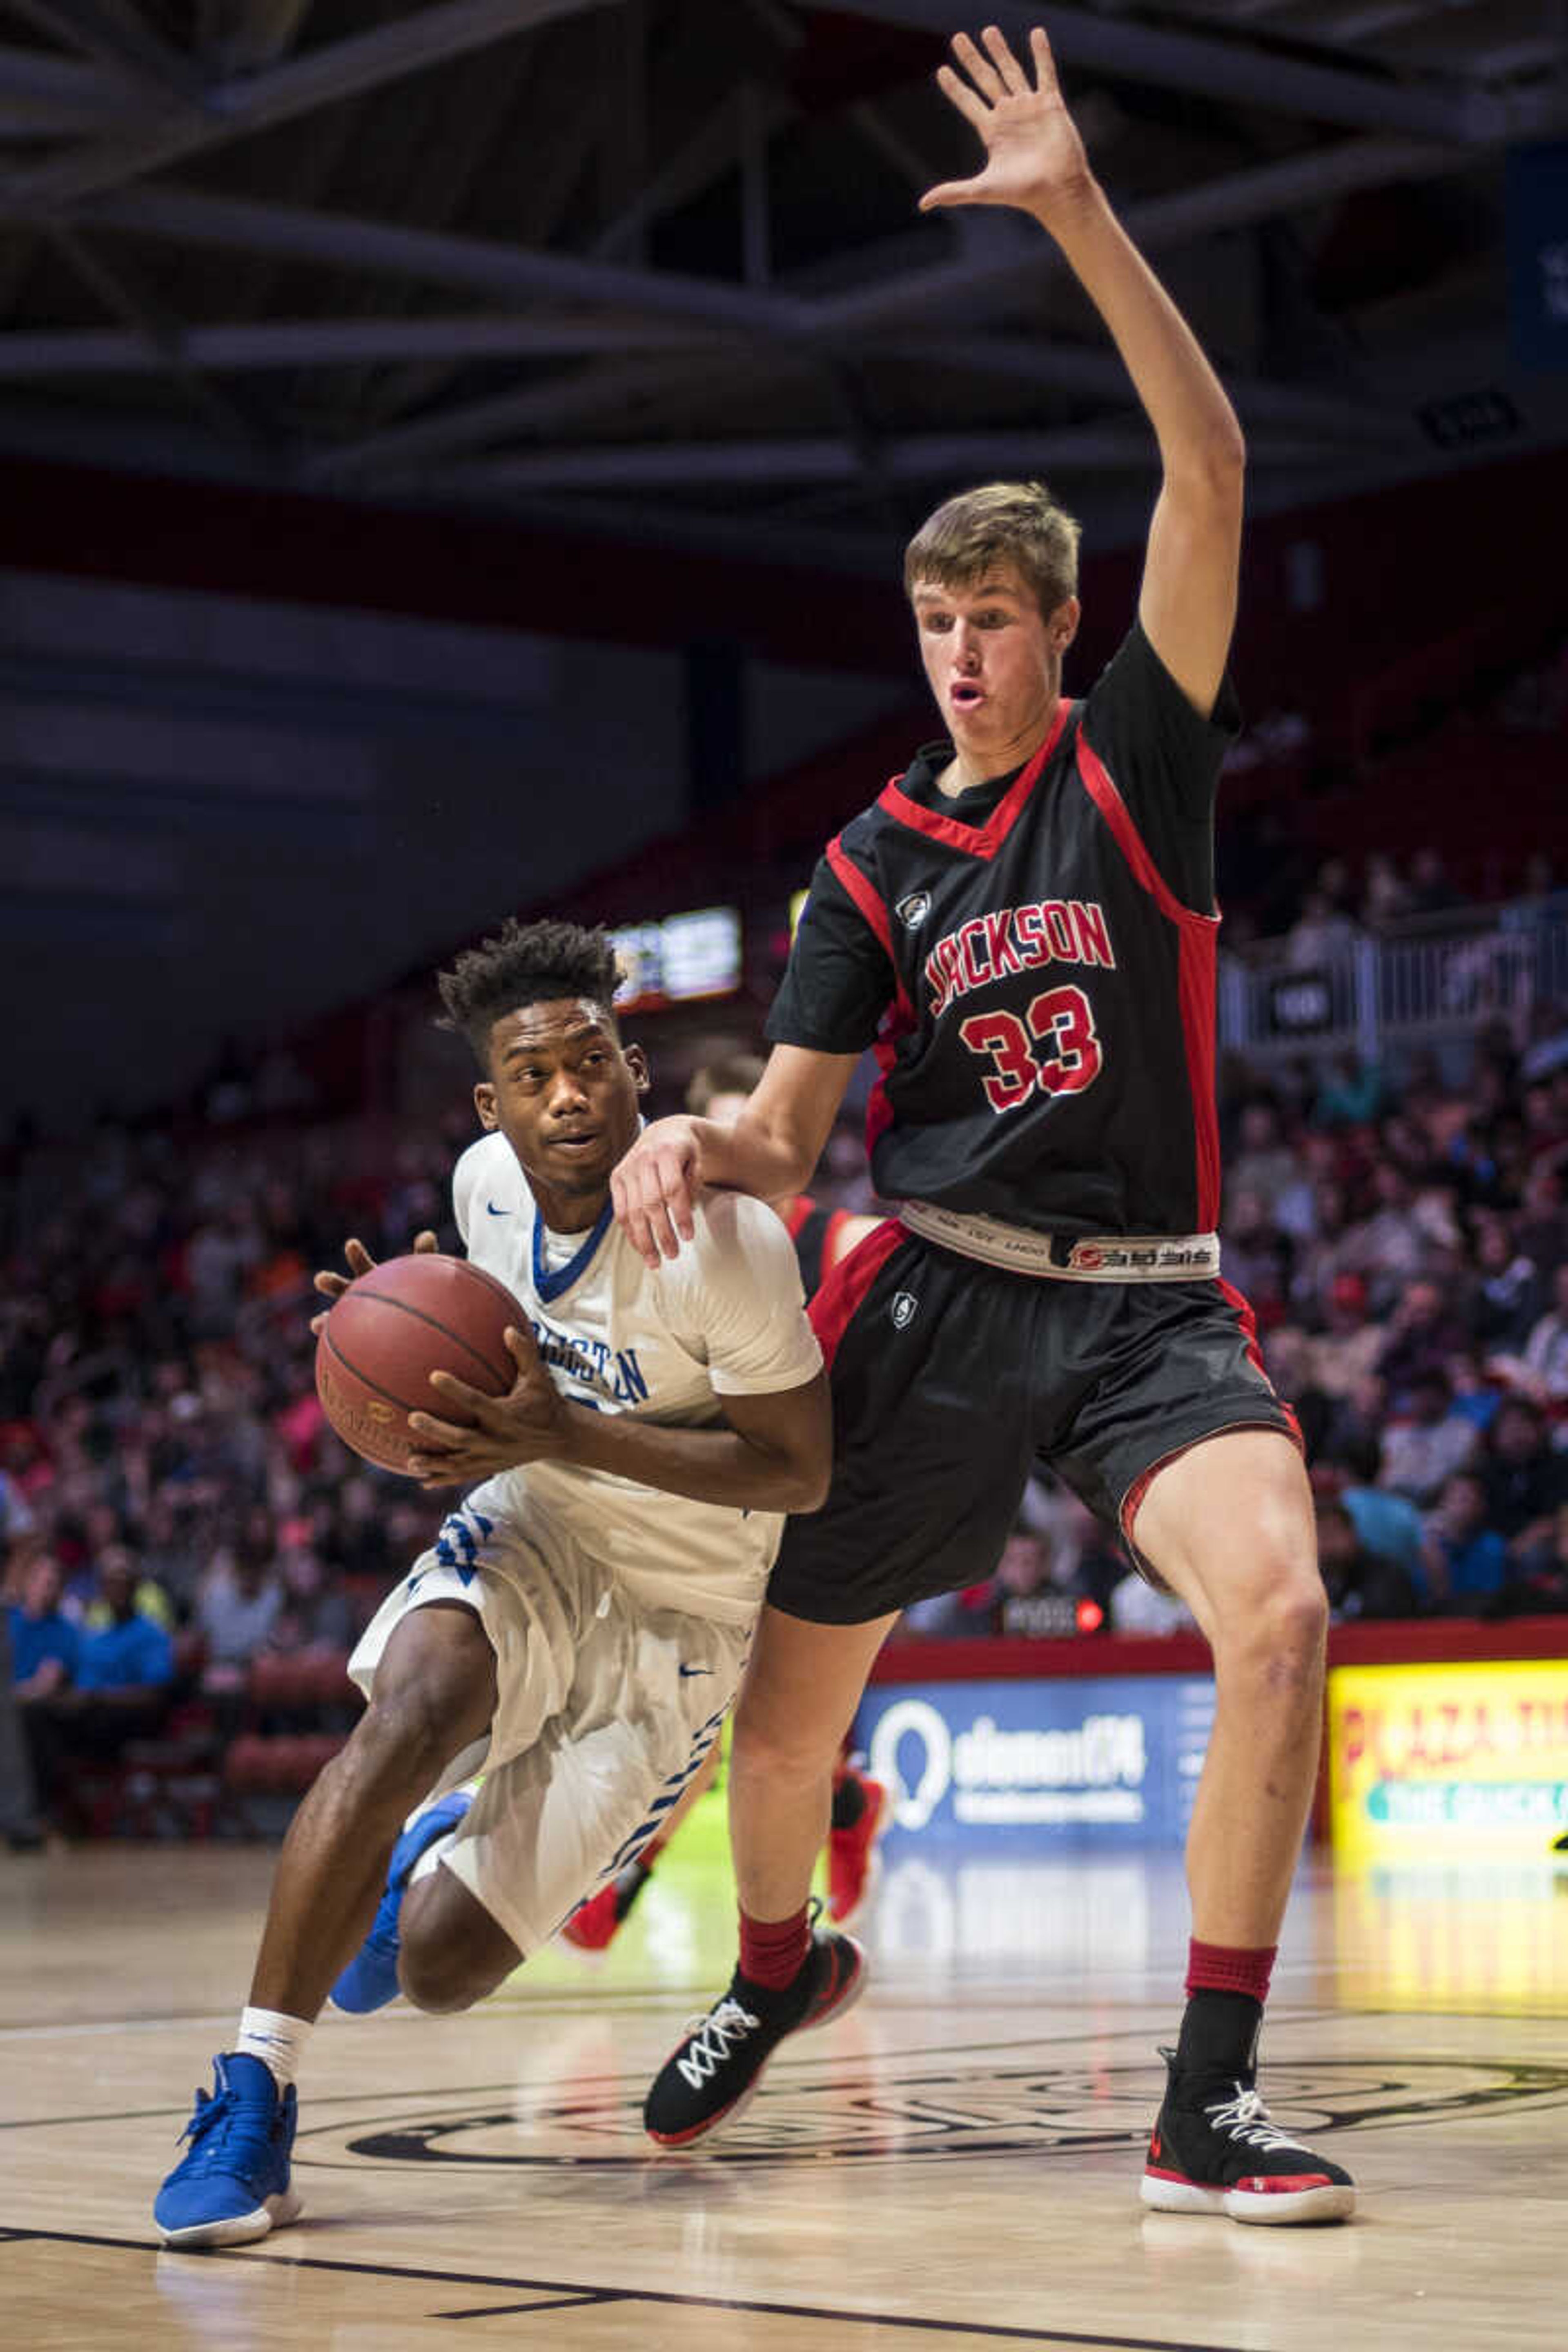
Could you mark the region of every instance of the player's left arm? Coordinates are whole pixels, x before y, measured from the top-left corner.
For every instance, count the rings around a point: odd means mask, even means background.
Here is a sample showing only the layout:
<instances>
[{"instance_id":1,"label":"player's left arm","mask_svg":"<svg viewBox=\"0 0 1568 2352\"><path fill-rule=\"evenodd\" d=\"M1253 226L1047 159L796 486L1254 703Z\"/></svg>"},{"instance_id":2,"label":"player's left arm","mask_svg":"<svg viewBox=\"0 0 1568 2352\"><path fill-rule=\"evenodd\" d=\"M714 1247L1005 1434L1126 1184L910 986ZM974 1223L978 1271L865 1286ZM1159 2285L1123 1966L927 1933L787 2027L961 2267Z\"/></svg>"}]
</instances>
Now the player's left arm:
<instances>
[{"instance_id":1,"label":"player's left arm","mask_svg":"<svg viewBox=\"0 0 1568 2352\"><path fill-rule=\"evenodd\" d=\"M423 1451L410 1457L409 1467L427 1488L470 1484L542 1459L605 1473L688 1498L750 1509L794 1512L817 1509L826 1494L831 1461L831 1413L826 1374L819 1369L794 1386L773 1391L730 1393L721 1398L723 1423L699 1427L661 1424L629 1414L607 1413L564 1397L550 1379L531 1334L512 1328L506 1335L519 1375L508 1395L492 1399L445 1372L430 1376L447 1404L467 1417L467 1424L417 1412L408 1415Z\"/></svg>"},{"instance_id":2,"label":"player's left arm","mask_svg":"<svg viewBox=\"0 0 1568 2352\"><path fill-rule=\"evenodd\" d=\"M751 1509L795 1512L816 1509L826 1493L831 1460L831 1412L820 1349L805 1315L793 1247L773 1213L746 1196L731 1194L703 1207L691 1249L659 1276L668 1291L658 1312L705 1360L723 1422L686 1427L597 1409L564 1397L552 1381L531 1334L515 1328L506 1334L519 1375L508 1396L490 1399L444 1371L431 1374L432 1383L468 1425L414 1412L408 1422L423 1446L409 1466L429 1485L465 1484L542 1459L603 1472L689 1498Z\"/></svg>"},{"instance_id":3,"label":"player's left arm","mask_svg":"<svg viewBox=\"0 0 1568 2352\"><path fill-rule=\"evenodd\" d=\"M629 1415L606 1415L577 1404L566 1407L573 1425L571 1449L558 1457L580 1466L600 1470L699 1501L773 1512L809 1512L817 1509L826 1496L831 1465L832 1427L827 1375L820 1370L800 1386L781 1391L729 1393L721 1401L725 1423L697 1429L658 1424Z\"/></svg>"},{"instance_id":4,"label":"player's left arm","mask_svg":"<svg viewBox=\"0 0 1568 2352\"><path fill-rule=\"evenodd\" d=\"M1053 236L1117 345L1159 445L1163 478L1149 535L1138 616L1163 664L1201 716L1210 715L1224 675L1236 613L1245 458L1244 438L1236 414L1191 329L1117 219L1091 169L1059 88L1047 36L1037 28L1030 35L1030 65L1019 63L1000 31L988 27L981 47L963 34L952 45L967 79L945 65L937 76L944 94L978 132L987 151L984 169L971 180L937 186L922 199L921 210L972 204L1007 205L1028 213Z\"/></svg>"}]
</instances>

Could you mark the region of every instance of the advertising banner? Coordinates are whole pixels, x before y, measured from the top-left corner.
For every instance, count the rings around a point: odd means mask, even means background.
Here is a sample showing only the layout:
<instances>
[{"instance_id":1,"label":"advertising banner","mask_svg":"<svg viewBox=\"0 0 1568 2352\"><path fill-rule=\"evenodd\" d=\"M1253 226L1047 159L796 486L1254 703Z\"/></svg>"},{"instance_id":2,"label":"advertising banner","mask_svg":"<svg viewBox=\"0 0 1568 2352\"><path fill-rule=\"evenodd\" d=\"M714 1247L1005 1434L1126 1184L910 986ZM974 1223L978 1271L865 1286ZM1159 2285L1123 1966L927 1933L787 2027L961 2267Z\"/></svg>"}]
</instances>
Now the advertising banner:
<instances>
[{"instance_id":1,"label":"advertising banner","mask_svg":"<svg viewBox=\"0 0 1568 2352\"><path fill-rule=\"evenodd\" d=\"M1024 1832L1031 1843L1091 1840L1131 1844L1181 1840L1186 1828L1212 1724L1213 1680L1175 1675L874 1685L864 1696L853 1739L868 1755L870 1772L891 1790L894 1807L889 1836L1016 1842Z\"/></svg>"},{"instance_id":2,"label":"advertising banner","mask_svg":"<svg viewBox=\"0 0 1568 2352\"><path fill-rule=\"evenodd\" d=\"M1568 1660L1333 1668L1329 1685L1331 1823L1335 1857L1351 1862L1542 1859L1555 1834L1568 1826Z\"/></svg>"}]
</instances>

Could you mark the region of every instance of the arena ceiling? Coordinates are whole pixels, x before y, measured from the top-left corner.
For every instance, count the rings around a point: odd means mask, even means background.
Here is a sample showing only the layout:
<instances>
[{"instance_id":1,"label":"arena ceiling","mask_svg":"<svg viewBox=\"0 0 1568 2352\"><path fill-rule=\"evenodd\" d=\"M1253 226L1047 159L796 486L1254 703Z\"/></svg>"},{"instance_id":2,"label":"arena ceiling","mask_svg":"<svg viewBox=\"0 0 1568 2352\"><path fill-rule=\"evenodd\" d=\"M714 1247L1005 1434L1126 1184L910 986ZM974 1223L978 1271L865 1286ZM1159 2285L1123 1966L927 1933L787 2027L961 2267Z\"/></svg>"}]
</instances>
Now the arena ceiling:
<instances>
[{"instance_id":1,"label":"arena ceiling","mask_svg":"<svg viewBox=\"0 0 1568 2352\"><path fill-rule=\"evenodd\" d=\"M1043 473L1101 528L1147 509L1152 450L1121 367L1046 239L1015 216L968 211L917 217L920 190L974 167L974 142L931 86L955 0L14 0L0 10L0 449L303 488L362 500L507 511L719 547L745 542L858 570L952 484L996 470ZM1568 438L1565 379L1522 373L1508 358L1503 157L1568 129L1563 0L1196 0L1031 8L1001 0L987 15L1015 37L1044 20L1097 167L1127 222L1188 309L1224 370L1248 433L1255 499L1275 507Z\"/></svg>"}]
</instances>

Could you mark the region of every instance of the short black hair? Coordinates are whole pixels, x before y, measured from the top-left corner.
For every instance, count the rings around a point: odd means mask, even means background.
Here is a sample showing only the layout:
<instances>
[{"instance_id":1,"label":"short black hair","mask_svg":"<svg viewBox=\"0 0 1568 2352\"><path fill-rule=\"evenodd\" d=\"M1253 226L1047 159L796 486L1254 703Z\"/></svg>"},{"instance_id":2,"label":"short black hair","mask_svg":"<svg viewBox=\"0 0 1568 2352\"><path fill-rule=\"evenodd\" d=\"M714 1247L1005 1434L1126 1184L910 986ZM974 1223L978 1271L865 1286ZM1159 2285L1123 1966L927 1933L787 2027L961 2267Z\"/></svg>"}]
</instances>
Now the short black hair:
<instances>
[{"instance_id":1,"label":"short black hair","mask_svg":"<svg viewBox=\"0 0 1568 2352\"><path fill-rule=\"evenodd\" d=\"M440 1025L465 1034L483 1071L489 1073L490 1035L496 1021L524 1005L564 998L586 998L604 1008L615 1027L613 999L622 976L609 934L601 927L590 929L565 921L546 919L524 924L510 917L497 932L458 956L451 969L437 975L445 1013Z\"/></svg>"}]
</instances>

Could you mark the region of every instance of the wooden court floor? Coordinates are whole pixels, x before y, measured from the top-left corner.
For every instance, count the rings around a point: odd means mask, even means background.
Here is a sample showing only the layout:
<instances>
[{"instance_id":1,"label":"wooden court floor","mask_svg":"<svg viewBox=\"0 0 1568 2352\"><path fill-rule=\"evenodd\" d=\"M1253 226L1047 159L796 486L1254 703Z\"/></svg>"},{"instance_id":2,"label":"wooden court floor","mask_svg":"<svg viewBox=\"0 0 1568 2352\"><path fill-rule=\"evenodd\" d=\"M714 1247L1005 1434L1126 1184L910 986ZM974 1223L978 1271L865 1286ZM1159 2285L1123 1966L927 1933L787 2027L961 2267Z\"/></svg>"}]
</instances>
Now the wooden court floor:
<instances>
[{"instance_id":1,"label":"wooden court floor","mask_svg":"<svg viewBox=\"0 0 1568 2352\"><path fill-rule=\"evenodd\" d=\"M0 1862L0 2342L26 2352L127 2347L386 2352L503 2342L527 2352L994 2352L1016 2345L1126 2352L1342 2352L1562 2347L1568 2338L1568 1872L1540 1868L1337 1880L1326 1867L1304 1871L1292 1906L1265 2048L1272 2106L1352 2166L1363 2192L1354 2222L1316 2231L1247 2230L1222 2221L1142 2214L1135 2190L1184 1950L1185 1906L1173 1860L1098 1855L1001 1865L963 1857L891 1863L865 1933L876 1973L866 2000L836 2028L784 2045L748 2116L705 2154L655 2154L637 2125L646 2077L728 1967L730 1898L720 1856L667 1859L615 1948L597 1964L553 1950L468 2018L326 2019L306 2059L295 2177L305 2216L256 2249L184 2257L158 2251L148 2207L212 2053L231 2037L271 1862L258 1849L112 1846Z\"/></svg>"}]
</instances>

